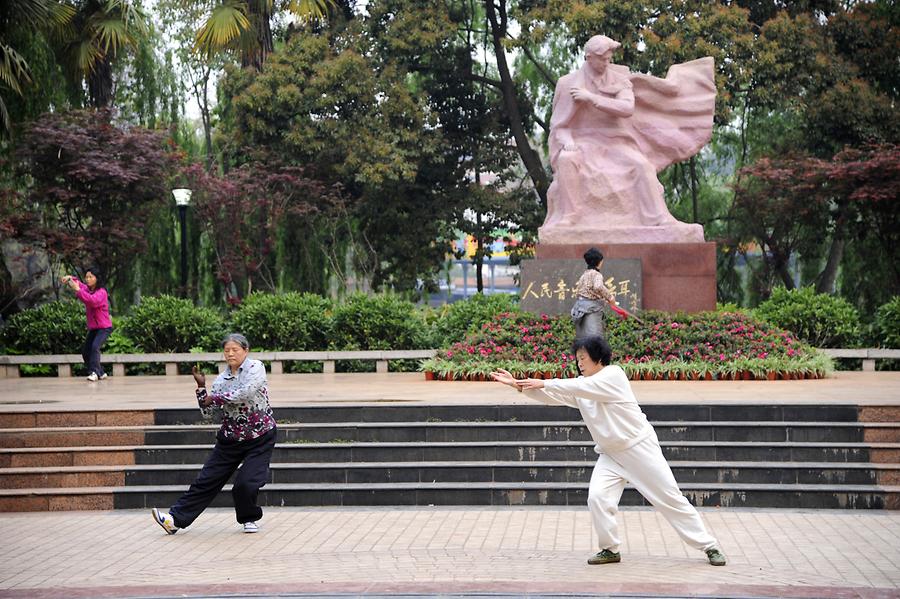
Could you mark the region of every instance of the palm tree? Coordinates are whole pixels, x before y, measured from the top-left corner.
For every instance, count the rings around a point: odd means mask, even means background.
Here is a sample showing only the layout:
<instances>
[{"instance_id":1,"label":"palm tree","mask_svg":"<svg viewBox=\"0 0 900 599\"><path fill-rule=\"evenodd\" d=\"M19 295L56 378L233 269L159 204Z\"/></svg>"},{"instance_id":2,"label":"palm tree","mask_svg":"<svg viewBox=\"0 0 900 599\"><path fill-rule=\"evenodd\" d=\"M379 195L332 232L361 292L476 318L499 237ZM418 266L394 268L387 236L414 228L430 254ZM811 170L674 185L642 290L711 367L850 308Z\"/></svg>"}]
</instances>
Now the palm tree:
<instances>
[{"instance_id":1,"label":"palm tree","mask_svg":"<svg viewBox=\"0 0 900 599\"><path fill-rule=\"evenodd\" d=\"M222 50L235 50L240 53L242 66L250 66L260 71L268 54L272 52L274 46L271 28L271 18L276 9L275 0L221 0L212 10L208 18L198 31L196 37L196 47L208 55L214 54ZM285 0L277 7L290 13L301 20L314 21L325 18L330 10L336 6L335 0Z\"/></svg>"},{"instance_id":2,"label":"palm tree","mask_svg":"<svg viewBox=\"0 0 900 599\"><path fill-rule=\"evenodd\" d=\"M9 135L11 125L8 111L4 96L11 91L21 96L25 87L32 83L31 72L26 60L10 41L10 35L13 31L28 27L35 30L56 31L67 24L75 14L73 8L57 0L0 0L0 136Z\"/></svg>"},{"instance_id":3,"label":"palm tree","mask_svg":"<svg viewBox=\"0 0 900 599\"><path fill-rule=\"evenodd\" d=\"M127 0L82 0L78 3L72 26L72 34L64 50L70 62L69 69L76 77L87 81L90 103L94 107L108 107L113 96L113 61L124 47L135 45L139 37L146 34L149 29L148 20L138 4Z\"/></svg>"}]
</instances>

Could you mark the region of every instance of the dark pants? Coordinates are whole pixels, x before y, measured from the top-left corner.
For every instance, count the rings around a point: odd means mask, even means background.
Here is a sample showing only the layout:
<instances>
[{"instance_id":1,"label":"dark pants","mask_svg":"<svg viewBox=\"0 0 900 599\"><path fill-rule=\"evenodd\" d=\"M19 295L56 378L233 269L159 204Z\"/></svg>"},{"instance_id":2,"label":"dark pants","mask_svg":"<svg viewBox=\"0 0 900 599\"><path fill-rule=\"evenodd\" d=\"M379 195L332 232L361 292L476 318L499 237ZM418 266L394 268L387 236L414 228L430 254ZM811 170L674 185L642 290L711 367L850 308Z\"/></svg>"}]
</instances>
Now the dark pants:
<instances>
[{"instance_id":1,"label":"dark pants","mask_svg":"<svg viewBox=\"0 0 900 599\"><path fill-rule=\"evenodd\" d=\"M112 328L105 328L103 329L90 329L82 349L82 355L84 362L88 369L88 373L96 373L99 377L104 372L100 361L101 359L100 348L112 332Z\"/></svg>"},{"instance_id":2,"label":"dark pants","mask_svg":"<svg viewBox=\"0 0 900 599\"><path fill-rule=\"evenodd\" d=\"M262 517L263 511L256 503L259 489L265 485L269 477L269 466L276 439L276 428L257 438L240 442L219 439L196 479L189 489L170 510L176 526L182 528L189 526L210 504L232 475L237 470L232 491L237 522L242 523L256 521Z\"/></svg>"}]
</instances>

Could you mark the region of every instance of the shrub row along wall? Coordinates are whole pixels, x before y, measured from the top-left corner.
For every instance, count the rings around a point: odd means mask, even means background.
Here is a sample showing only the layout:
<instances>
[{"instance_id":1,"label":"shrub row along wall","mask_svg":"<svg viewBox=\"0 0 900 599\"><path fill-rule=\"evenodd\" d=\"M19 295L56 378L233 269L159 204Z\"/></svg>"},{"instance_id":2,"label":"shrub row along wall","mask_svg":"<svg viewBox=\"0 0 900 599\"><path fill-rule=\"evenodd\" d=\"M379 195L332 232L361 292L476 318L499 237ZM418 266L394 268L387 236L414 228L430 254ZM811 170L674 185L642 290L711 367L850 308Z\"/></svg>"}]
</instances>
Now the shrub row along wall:
<instances>
[{"instance_id":1,"label":"shrub row along wall","mask_svg":"<svg viewBox=\"0 0 900 599\"><path fill-rule=\"evenodd\" d=\"M518 311L516 298L506 295L478 296L438 308L423 308L394 295L352 295L338 302L310 293L253 294L229 314L212 309L195 307L190 301L168 296L150 297L114 320L115 330L104 350L108 353L149 353L217 351L223 334L233 330L246 334L255 350L292 351L443 348L448 350L425 368L441 374L465 372L480 378L497 364L512 364L513 371L574 373L567 351L574 333L568 318L539 317ZM730 310L689 316L642 312L645 328L634 321L609 318L609 336L617 358L636 378L671 377L701 378L745 376L766 377L772 372L813 373L827 367L808 345L854 347L868 339L870 344L900 347L900 297L879 308L873 323L864 327L856 311L843 300L804 289L793 291L778 290L752 314ZM13 316L0 333L5 354L79 354L85 327L83 306L75 301L52 302ZM341 371L372 369L373 364L348 361L338 364ZM293 372L320 369L318 364L299 362L289 367ZM417 361L392 364L394 370L418 369ZM762 337L749 340L747 330Z\"/></svg>"},{"instance_id":2,"label":"shrub row along wall","mask_svg":"<svg viewBox=\"0 0 900 599\"><path fill-rule=\"evenodd\" d=\"M392 294L372 295L354 294L339 303L311 293L263 294L251 294L230 314L195 306L188 300L169 296L147 297L126 315L114 317L114 331L104 347L105 353L181 353L220 350L220 341L226 332L239 331L247 336L254 350L292 351L418 349L444 346L463 336L470 326L477 327L500 311L516 309L517 299L510 295L476 296L468 300L436 308L423 308ZM84 307L77 301L58 301L16 314L0 332L5 354L79 354L85 333ZM371 361L338 361L338 371L372 370L375 366ZM321 370L321 364L295 362L288 365L288 371L297 372ZM391 362L391 370L416 370L420 364L417 360ZM129 372L157 373L163 366L129 365ZM39 367L38 373L50 374L49 367Z\"/></svg>"}]
</instances>

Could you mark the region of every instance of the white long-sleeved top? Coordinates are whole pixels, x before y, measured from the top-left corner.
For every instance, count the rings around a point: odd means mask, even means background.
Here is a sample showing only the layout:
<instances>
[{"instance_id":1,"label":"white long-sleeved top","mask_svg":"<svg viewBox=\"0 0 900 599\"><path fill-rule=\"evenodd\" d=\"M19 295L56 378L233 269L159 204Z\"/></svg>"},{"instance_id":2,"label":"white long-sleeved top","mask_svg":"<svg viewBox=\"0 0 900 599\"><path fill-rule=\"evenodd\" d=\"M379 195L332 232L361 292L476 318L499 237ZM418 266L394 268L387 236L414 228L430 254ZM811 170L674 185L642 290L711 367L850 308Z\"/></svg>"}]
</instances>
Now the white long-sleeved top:
<instances>
[{"instance_id":1,"label":"white long-sleeved top","mask_svg":"<svg viewBox=\"0 0 900 599\"><path fill-rule=\"evenodd\" d=\"M655 433L636 400L625 372L618 365L608 365L592 376L569 379L552 379L544 381L544 388L524 391L530 398L549 404L563 404L579 410L596 445L595 450L599 453L615 453L629 448Z\"/></svg>"}]
</instances>

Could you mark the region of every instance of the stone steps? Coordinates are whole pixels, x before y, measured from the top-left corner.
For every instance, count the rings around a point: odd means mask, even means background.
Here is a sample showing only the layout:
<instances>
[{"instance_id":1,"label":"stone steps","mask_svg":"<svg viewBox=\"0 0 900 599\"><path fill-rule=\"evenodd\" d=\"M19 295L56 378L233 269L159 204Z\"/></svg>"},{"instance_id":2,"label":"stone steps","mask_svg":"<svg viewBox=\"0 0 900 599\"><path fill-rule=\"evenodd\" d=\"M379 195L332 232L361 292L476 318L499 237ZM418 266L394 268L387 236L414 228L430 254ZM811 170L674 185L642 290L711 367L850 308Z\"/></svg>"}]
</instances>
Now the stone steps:
<instances>
[{"instance_id":1,"label":"stone steps","mask_svg":"<svg viewBox=\"0 0 900 599\"><path fill-rule=\"evenodd\" d=\"M261 492L260 501L267 505L584 505L596 454L589 434L575 409L534 405L329 405L276 407L280 433L273 456L271 481ZM685 494L698 505L900 509L900 410L894 406L737 404L724 402L699 405L661 404L642 406L655 428L665 454ZM23 416L0 413L0 510L113 509L171 505L193 480L212 447L217 426L201 422L197 409L166 409L154 411L80 412ZM629 488L622 499L625 505L643 504L641 496ZM230 493L221 493L216 505L231 505Z\"/></svg>"},{"instance_id":2,"label":"stone steps","mask_svg":"<svg viewBox=\"0 0 900 599\"><path fill-rule=\"evenodd\" d=\"M517 405L372 405L334 404L274 407L279 423L327 423L348 422L371 423L396 422L464 423L487 422L495 423L516 422L581 421L579 411L563 406L551 406L534 403ZM650 421L703 421L712 422L737 420L745 421L816 422L900 422L900 406L875 406L866 409L851 405L790 404L766 405L725 401L718 404L689 405L683 404L642 404L641 407ZM193 408L156 410L154 421L155 425L188 424L200 423L199 411ZM871 412L872 418L863 417Z\"/></svg>"},{"instance_id":3,"label":"stone steps","mask_svg":"<svg viewBox=\"0 0 900 599\"><path fill-rule=\"evenodd\" d=\"M287 423L279 425L279 442L429 442L567 440L590 440L590 433L581 421L548 421L539 423L527 422L459 422L445 423L423 422L385 422ZM900 422L865 423L855 422L689 421L654 421L653 425L660 440L737 441L855 442L876 442L900 439ZM192 425L47 427L24 429L0 429L0 448L194 444L211 442L218 427L214 425L190 424Z\"/></svg>"},{"instance_id":4,"label":"stone steps","mask_svg":"<svg viewBox=\"0 0 900 599\"><path fill-rule=\"evenodd\" d=\"M589 441L538 441L530 442L496 441L492 442L452 442L374 443L358 442L336 443L278 443L273 454L272 462L295 462L476 461L483 460L532 462L546 460L595 460L594 444ZM670 460L813 462L866 462L885 463L900 462L900 443L846 443L666 441L661 443L664 455ZM211 448L210 444L195 444L163 445L26 448L0 449L0 468L56 466L159 464L195 464L204 462Z\"/></svg>"},{"instance_id":5,"label":"stone steps","mask_svg":"<svg viewBox=\"0 0 900 599\"><path fill-rule=\"evenodd\" d=\"M546 461L526 463L512 461L504 462L474 461L466 462L272 463L271 483L299 484L312 483L457 482L588 482L595 461ZM670 461L677 480L687 483L815 484L839 484L900 486L900 464L796 462L694 462ZM11 468L0 470L0 488L6 489L175 485L190 485L203 464L192 464Z\"/></svg>"},{"instance_id":6,"label":"stone steps","mask_svg":"<svg viewBox=\"0 0 900 599\"><path fill-rule=\"evenodd\" d=\"M269 484L260 491L259 504L268 506L355 505L565 505L584 506L587 499L588 483L483 482L479 483L447 483ZM683 483L679 488L697 506L746 507L824 508L900 509L900 486L856 485L783 485L706 483ZM157 485L149 486L6 490L0 496L0 511L10 511L13 506L22 511L81 509L143 509L171 505L186 489L181 485ZM620 505L645 505L645 501L634 489L627 487ZM230 486L226 486L211 505L221 507L231 506Z\"/></svg>"},{"instance_id":7,"label":"stone steps","mask_svg":"<svg viewBox=\"0 0 900 599\"><path fill-rule=\"evenodd\" d=\"M356 404L324 405L275 406L276 415L280 423L389 422L413 421L428 422L451 422L466 421L511 422L580 421L577 411L563 406L529 405L422 405L408 406ZM765 405L724 401L720 403L696 405L672 404L641 404L650 421L721 421L725 420L802 422L827 421L862 422L900 422L900 406L876 406L796 404ZM199 410L189 407L184 409L47 411L31 412L0 412L0 429L50 427L129 426L195 424L200 422Z\"/></svg>"}]
</instances>

